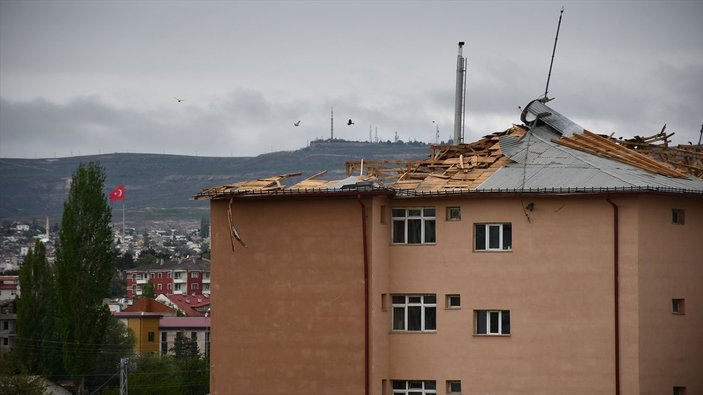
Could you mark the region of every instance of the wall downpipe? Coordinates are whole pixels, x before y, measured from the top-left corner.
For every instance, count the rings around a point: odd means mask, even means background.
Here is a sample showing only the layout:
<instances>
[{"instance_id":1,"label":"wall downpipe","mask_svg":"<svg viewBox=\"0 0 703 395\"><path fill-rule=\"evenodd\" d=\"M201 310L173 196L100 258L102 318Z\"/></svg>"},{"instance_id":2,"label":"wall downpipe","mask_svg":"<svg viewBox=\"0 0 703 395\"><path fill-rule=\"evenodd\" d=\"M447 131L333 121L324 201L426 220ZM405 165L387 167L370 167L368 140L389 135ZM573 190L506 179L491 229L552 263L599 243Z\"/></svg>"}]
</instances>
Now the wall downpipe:
<instances>
[{"instance_id":1,"label":"wall downpipe","mask_svg":"<svg viewBox=\"0 0 703 395\"><path fill-rule=\"evenodd\" d=\"M366 207L361 199L361 195L358 193L357 198L360 205L361 215L363 249L364 271L364 301L365 313L364 326L365 348L364 352L365 360L365 395L370 395L370 354L369 350L370 340L370 312L369 289L369 269L368 252L367 237L366 214Z\"/></svg>"},{"instance_id":2,"label":"wall downpipe","mask_svg":"<svg viewBox=\"0 0 703 395\"><path fill-rule=\"evenodd\" d=\"M613 208L613 246L614 260L613 265L614 269L614 316L615 338L615 395L620 395L620 328L619 305L619 208L608 196L606 200Z\"/></svg>"}]
</instances>

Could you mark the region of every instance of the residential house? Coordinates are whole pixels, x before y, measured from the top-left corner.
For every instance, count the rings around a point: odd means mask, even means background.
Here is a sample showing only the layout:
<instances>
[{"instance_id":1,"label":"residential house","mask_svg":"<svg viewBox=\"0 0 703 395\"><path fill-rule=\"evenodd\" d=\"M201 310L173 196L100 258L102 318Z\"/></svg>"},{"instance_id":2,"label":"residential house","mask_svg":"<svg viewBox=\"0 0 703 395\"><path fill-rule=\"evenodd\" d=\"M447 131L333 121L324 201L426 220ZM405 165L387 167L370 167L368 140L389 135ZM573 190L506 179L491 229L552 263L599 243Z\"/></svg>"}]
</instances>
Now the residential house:
<instances>
[{"instance_id":1,"label":"residential house","mask_svg":"<svg viewBox=\"0 0 703 395\"><path fill-rule=\"evenodd\" d=\"M181 314L188 317L201 317L210 315L210 300L209 296L198 294L189 295L167 294L161 294L156 297L156 300L176 310Z\"/></svg>"},{"instance_id":2,"label":"residential house","mask_svg":"<svg viewBox=\"0 0 703 395\"><path fill-rule=\"evenodd\" d=\"M19 281L19 275L0 275L0 301L5 300L14 300L18 296L20 292Z\"/></svg>"},{"instance_id":3,"label":"residential house","mask_svg":"<svg viewBox=\"0 0 703 395\"><path fill-rule=\"evenodd\" d=\"M4 300L0 302L0 355L1 355L10 350L14 345L14 340L16 335L17 325L17 318L15 304L15 300Z\"/></svg>"},{"instance_id":4,"label":"residential house","mask_svg":"<svg viewBox=\"0 0 703 395\"><path fill-rule=\"evenodd\" d=\"M124 311L120 312L113 312L112 315L119 319L135 336L135 342L134 351L138 354L145 354L149 353L154 354L159 354L159 345L157 335L159 332L159 322L163 315L158 313L142 312L131 312Z\"/></svg>"},{"instance_id":5,"label":"residential house","mask_svg":"<svg viewBox=\"0 0 703 395\"><path fill-rule=\"evenodd\" d=\"M120 312L113 312L112 315L116 317L134 333L135 337L135 352L139 354L150 353L159 354L159 340L157 337L159 333L159 322L162 317L173 317L177 314L175 310L161 303L149 298L141 297L134 301L132 305L127 307Z\"/></svg>"},{"instance_id":6,"label":"residential house","mask_svg":"<svg viewBox=\"0 0 703 395\"><path fill-rule=\"evenodd\" d=\"M160 335L160 355L165 355L171 352L174 346L174 343L177 337L183 336L195 341L197 343L199 352L207 358L210 354L210 317L162 317L159 325Z\"/></svg>"},{"instance_id":7,"label":"residential house","mask_svg":"<svg viewBox=\"0 0 703 395\"><path fill-rule=\"evenodd\" d=\"M211 394L265 394L316 393L393 395L478 394L703 394L703 238L703 185L700 146L661 147L671 154L669 164L638 151L637 145L589 132L540 101L533 101L523 110L522 123L469 144L434 146L428 159L405 163L385 162L347 164L349 178L342 180L321 180L314 176L295 183L288 180L296 173L204 189L196 198L211 200L213 284L212 304L225 313L212 316L212 330L223 335L212 339Z\"/></svg>"},{"instance_id":8,"label":"residential house","mask_svg":"<svg viewBox=\"0 0 703 395\"><path fill-rule=\"evenodd\" d=\"M127 297L132 297L142 295L144 285L151 281L154 285L154 291L156 295L162 294L210 294L210 261L206 259L193 257L179 260L160 260L155 263L131 269L126 270L127 284Z\"/></svg>"}]
</instances>

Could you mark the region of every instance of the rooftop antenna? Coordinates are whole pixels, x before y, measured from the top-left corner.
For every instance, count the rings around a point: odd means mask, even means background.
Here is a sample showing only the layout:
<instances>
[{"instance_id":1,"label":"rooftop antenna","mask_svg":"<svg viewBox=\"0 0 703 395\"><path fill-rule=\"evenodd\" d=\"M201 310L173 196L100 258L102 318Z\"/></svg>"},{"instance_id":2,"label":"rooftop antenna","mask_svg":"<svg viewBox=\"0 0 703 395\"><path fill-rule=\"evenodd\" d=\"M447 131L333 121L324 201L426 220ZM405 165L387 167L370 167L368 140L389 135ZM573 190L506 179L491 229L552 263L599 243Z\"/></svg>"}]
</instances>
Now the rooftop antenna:
<instances>
[{"instance_id":1,"label":"rooftop antenna","mask_svg":"<svg viewBox=\"0 0 703 395\"><path fill-rule=\"evenodd\" d=\"M463 57L462 50L465 43L462 41L458 43L457 67L456 76L455 107L454 136L453 144L457 145L461 143L463 126L464 100L465 77L466 69L466 58Z\"/></svg>"},{"instance_id":2,"label":"rooftop antenna","mask_svg":"<svg viewBox=\"0 0 703 395\"><path fill-rule=\"evenodd\" d=\"M549 70L545 90L544 96L539 100L544 103L554 100L547 97L549 85L553 64L556 49L558 38L562 17L564 11L564 7L562 6L558 23L558 25L554 42L553 52L552 53Z\"/></svg>"}]
</instances>

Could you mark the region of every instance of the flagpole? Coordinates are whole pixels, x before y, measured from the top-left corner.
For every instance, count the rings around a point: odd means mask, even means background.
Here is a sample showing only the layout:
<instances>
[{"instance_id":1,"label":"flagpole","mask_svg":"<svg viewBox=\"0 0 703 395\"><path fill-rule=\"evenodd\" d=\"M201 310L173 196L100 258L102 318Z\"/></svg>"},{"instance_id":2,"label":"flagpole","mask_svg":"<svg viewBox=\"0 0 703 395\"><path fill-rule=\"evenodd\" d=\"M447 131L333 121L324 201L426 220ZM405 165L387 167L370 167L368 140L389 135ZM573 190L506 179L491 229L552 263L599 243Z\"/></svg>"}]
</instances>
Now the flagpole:
<instances>
[{"instance_id":1,"label":"flagpole","mask_svg":"<svg viewBox=\"0 0 703 395\"><path fill-rule=\"evenodd\" d=\"M123 208L122 229L123 227L122 231L123 231L122 235L123 241L126 236L125 231L125 199L123 198L122 200L123 204Z\"/></svg>"}]
</instances>

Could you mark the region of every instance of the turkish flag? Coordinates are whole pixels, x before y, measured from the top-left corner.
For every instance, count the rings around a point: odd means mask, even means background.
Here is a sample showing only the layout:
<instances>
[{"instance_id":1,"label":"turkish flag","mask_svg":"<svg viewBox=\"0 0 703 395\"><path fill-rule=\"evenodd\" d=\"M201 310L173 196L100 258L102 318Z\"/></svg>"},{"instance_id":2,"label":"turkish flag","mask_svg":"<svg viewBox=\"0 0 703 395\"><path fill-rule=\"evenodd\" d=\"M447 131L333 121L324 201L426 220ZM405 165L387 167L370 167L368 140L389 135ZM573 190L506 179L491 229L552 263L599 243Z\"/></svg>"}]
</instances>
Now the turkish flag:
<instances>
[{"instance_id":1,"label":"turkish flag","mask_svg":"<svg viewBox=\"0 0 703 395\"><path fill-rule=\"evenodd\" d=\"M112 191L109 196L110 201L124 200L124 192L125 190L124 185L120 185Z\"/></svg>"}]
</instances>

